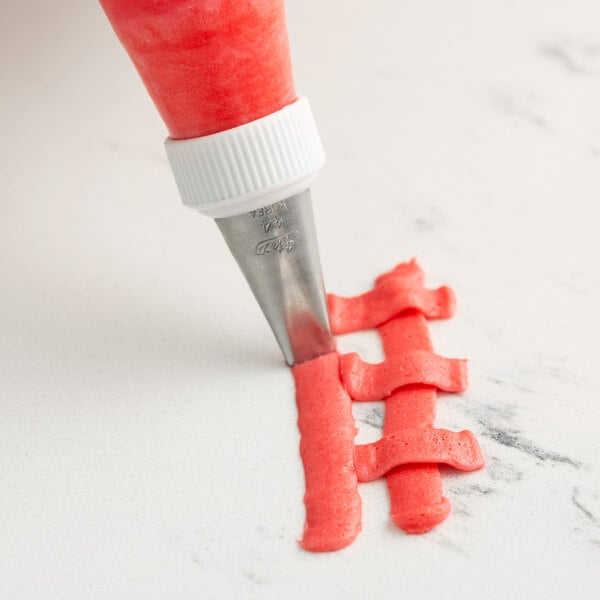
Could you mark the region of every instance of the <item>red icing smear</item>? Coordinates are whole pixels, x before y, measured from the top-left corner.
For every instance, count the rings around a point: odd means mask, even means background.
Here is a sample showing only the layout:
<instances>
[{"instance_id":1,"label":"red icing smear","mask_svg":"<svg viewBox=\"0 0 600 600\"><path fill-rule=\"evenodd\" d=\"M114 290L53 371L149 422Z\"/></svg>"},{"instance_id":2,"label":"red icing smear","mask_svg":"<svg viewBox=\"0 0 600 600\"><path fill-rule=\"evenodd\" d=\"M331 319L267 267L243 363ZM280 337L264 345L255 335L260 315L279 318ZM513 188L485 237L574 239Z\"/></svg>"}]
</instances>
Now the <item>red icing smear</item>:
<instances>
[{"instance_id":1,"label":"red icing smear","mask_svg":"<svg viewBox=\"0 0 600 600\"><path fill-rule=\"evenodd\" d=\"M339 355L333 352L295 366L291 369L295 380L298 412L298 426L301 432L300 450L304 467L306 487L305 497L306 519L303 538L300 543L304 549L315 551L326 551L339 549L351 543L361 529L361 502L357 489L357 476L354 469L354 438L356 430L349 397L341 384L339 376Z\"/></svg>"},{"instance_id":2,"label":"red icing smear","mask_svg":"<svg viewBox=\"0 0 600 600\"><path fill-rule=\"evenodd\" d=\"M248 2L231 0L99 0L115 31L131 58L166 125L172 138L183 139L198 137L230 129L270 114L295 101L296 94L293 80L283 0L255 0Z\"/></svg>"},{"instance_id":3,"label":"red icing smear","mask_svg":"<svg viewBox=\"0 0 600 600\"><path fill-rule=\"evenodd\" d=\"M392 520L407 533L425 533L447 517L451 506L442 493L441 479L437 464L444 463L462 470L474 470L482 467L484 463L478 444L471 432L452 432L434 428L437 394L436 387L451 391L462 391L466 385L466 363L462 360L444 358L433 354L425 316L432 318L450 317L454 309L454 296L449 288L440 288L433 292L423 287L424 274L414 260L403 264L376 279L374 290L355 298L329 297L334 333L366 329L378 323L387 360L379 365L368 365L352 354L342 357L341 374L338 374L338 359L335 353L314 359L293 368L296 381L302 456L306 475L306 505L307 515L303 547L312 550L335 550L351 542L360 530L360 500L356 492L356 481L369 481L385 475L389 491ZM357 399L387 400L383 439L371 444L353 445L354 429L350 401L339 378ZM350 462L349 451L355 456Z\"/></svg>"}]
</instances>

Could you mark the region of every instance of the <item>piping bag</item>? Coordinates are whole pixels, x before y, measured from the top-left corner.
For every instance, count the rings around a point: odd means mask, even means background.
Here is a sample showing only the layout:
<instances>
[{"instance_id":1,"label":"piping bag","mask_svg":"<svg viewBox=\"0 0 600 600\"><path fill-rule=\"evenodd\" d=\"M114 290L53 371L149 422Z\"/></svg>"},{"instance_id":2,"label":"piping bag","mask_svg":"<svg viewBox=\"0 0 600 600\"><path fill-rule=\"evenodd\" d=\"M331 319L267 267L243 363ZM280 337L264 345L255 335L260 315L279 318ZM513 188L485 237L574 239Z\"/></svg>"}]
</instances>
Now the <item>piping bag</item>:
<instances>
[{"instance_id":1,"label":"piping bag","mask_svg":"<svg viewBox=\"0 0 600 600\"><path fill-rule=\"evenodd\" d=\"M270 325L289 365L297 364L334 350L325 296L310 197L310 187L325 159L319 136L307 99L296 95L292 72L283 0L99 0L109 20L135 66L169 131L165 146L183 204L214 218Z\"/></svg>"}]
</instances>

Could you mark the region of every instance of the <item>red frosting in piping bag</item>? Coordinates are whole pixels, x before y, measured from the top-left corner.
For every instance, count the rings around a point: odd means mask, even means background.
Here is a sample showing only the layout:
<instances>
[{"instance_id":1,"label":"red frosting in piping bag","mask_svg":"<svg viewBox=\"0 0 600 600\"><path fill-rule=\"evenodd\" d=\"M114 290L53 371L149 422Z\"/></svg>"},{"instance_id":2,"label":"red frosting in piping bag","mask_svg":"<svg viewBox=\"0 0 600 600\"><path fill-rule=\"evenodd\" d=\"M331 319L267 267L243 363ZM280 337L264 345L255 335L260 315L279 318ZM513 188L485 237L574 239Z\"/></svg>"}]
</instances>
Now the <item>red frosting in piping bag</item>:
<instances>
[{"instance_id":1,"label":"red frosting in piping bag","mask_svg":"<svg viewBox=\"0 0 600 600\"><path fill-rule=\"evenodd\" d=\"M296 97L292 72L283 0L255 0L242 2L233 0L99 0L114 29L130 56L173 139L194 138L230 129L270 114L295 101Z\"/></svg>"}]
</instances>

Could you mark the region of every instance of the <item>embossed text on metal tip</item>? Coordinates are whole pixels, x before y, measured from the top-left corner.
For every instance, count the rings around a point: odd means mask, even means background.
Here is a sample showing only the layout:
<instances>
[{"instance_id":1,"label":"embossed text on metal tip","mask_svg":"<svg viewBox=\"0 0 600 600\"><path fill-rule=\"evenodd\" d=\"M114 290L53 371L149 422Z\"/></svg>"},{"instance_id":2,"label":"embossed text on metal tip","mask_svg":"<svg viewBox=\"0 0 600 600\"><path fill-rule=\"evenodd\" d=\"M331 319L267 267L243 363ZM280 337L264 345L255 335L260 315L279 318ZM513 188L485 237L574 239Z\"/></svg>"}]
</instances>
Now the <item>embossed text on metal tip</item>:
<instances>
[{"instance_id":1,"label":"embossed text on metal tip","mask_svg":"<svg viewBox=\"0 0 600 600\"><path fill-rule=\"evenodd\" d=\"M276 203L238 216L215 219L218 226L270 325L289 365L300 363L333 350L334 342L330 327L309 190Z\"/></svg>"}]
</instances>

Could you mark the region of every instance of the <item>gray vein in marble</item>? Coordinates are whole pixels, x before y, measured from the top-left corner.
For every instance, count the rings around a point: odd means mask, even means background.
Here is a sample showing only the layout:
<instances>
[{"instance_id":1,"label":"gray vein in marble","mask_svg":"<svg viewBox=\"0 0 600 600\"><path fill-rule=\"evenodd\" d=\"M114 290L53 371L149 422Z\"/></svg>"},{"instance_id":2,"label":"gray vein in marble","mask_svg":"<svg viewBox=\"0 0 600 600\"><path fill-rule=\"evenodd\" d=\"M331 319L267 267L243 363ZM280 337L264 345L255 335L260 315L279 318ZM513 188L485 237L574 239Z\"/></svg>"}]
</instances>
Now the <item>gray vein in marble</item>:
<instances>
[{"instance_id":1,"label":"gray vein in marble","mask_svg":"<svg viewBox=\"0 0 600 600\"><path fill-rule=\"evenodd\" d=\"M482 419L478 419L479 424L483 426L486 430L481 434L504 446L516 449L524 453L535 457L543 462L547 461L555 463L562 463L577 468L581 467L582 463L567 456L540 448L531 441L521 436L521 432L513 429L504 429L494 426Z\"/></svg>"},{"instance_id":2,"label":"gray vein in marble","mask_svg":"<svg viewBox=\"0 0 600 600\"><path fill-rule=\"evenodd\" d=\"M493 375L488 376L487 380L497 386L505 386L515 390L529 394L537 391L550 378L557 383L564 383L580 385L584 376L580 373L566 367L564 357L536 353L531 359L531 363L523 363L507 365L501 370L495 370ZM513 417L515 411L513 406L511 414L499 415L504 418ZM496 404L489 407L494 413L498 413L498 408Z\"/></svg>"},{"instance_id":3,"label":"gray vein in marble","mask_svg":"<svg viewBox=\"0 0 600 600\"><path fill-rule=\"evenodd\" d=\"M597 62L600 57L600 45L576 39L564 39L555 41L543 43L538 48L538 53L541 57L550 61L558 65L565 71L573 75L580 76L594 76L598 75Z\"/></svg>"},{"instance_id":4,"label":"gray vein in marble","mask_svg":"<svg viewBox=\"0 0 600 600\"><path fill-rule=\"evenodd\" d=\"M463 548L447 537L442 534L438 531L429 533L428 539L433 541L437 545L441 547L447 548L455 553L463 556L468 558L471 556Z\"/></svg>"},{"instance_id":5,"label":"gray vein in marble","mask_svg":"<svg viewBox=\"0 0 600 600\"><path fill-rule=\"evenodd\" d=\"M499 481L508 483L512 483L523 479L523 472L518 469L511 464L507 464L496 457L486 457L485 473L489 476L492 481Z\"/></svg>"},{"instance_id":6,"label":"gray vein in marble","mask_svg":"<svg viewBox=\"0 0 600 600\"><path fill-rule=\"evenodd\" d=\"M505 386L509 385L512 388L518 391L529 394L533 393L535 391L532 387L525 385L521 383L515 383L512 381L508 382L508 381L495 377L490 377L488 380L492 383L499 386Z\"/></svg>"},{"instance_id":7,"label":"gray vein in marble","mask_svg":"<svg viewBox=\"0 0 600 600\"><path fill-rule=\"evenodd\" d=\"M488 486L477 484L473 484L471 485L450 485L449 490L453 496L459 496L470 497L476 495L484 496L492 493L496 491L496 489Z\"/></svg>"},{"instance_id":8,"label":"gray vein in marble","mask_svg":"<svg viewBox=\"0 0 600 600\"><path fill-rule=\"evenodd\" d=\"M489 486L484 486L477 484L473 484L475 485L470 486L469 490L481 495L487 495L495 491L494 488L488 487Z\"/></svg>"},{"instance_id":9,"label":"gray vein in marble","mask_svg":"<svg viewBox=\"0 0 600 600\"><path fill-rule=\"evenodd\" d=\"M564 70L574 75L586 75L587 71L580 66L565 47L561 45L552 43L554 44L542 44L538 49L539 54L544 58L554 62L562 66Z\"/></svg>"},{"instance_id":10,"label":"gray vein in marble","mask_svg":"<svg viewBox=\"0 0 600 600\"><path fill-rule=\"evenodd\" d=\"M471 513L462 506L457 504L456 500L453 499L452 506L452 512L454 515L466 517L471 517L473 513Z\"/></svg>"},{"instance_id":11,"label":"gray vein in marble","mask_svg":"<svg viewBox=\"0 0 600 600\"><path fill-rule=\"evenodd\" d=\"M366 415L360 417L359 420L360 422L378 429L382 429L384 420L384 410L379 406L371 408Z\"/></svg>"},{"instance_id":12,"label":"gray vein in marble","mask_svg":"<svg viewBox=\"0 0 600 600\"><path fill-rule=\"evenodd\" d=\"M595 516L593 512L583 505L579 498L579 489L574 486L572 494L571 499L576 508L584 514L586 518L596 525L600 525L600 520Z\"/></svg>"},{"instance_id":13,"label":"gray vein in marble","mask_svg":"<svg viewBox=\"0 0 600 600\"><path fill-rule=\"evenodd\" d=\"M257 574L252 571L243 571L242 573L245 578L250 584L255 585L261 585L266 583L266 579Z\"/></svg>"},{"instance_id":14,"label":"gray vein in marble","mask_svg":"<svg viewBox=\"0 0 600 600\"><path fill-rule=\"evenodd\" d=\"M192 561L200 567L204 568L204 562L199 558L195 552L193 552L192 551L191 556Z\"/></svg>"},{"instance_id":15,"label":"gray vein in marble","mask_svg":"<svg viewBox=\"0 0 600 600\"><path fill-rule=\"evenodd\" d=\"M435 205L429 205L427 208L427 214L417 216L412 219L412 223L417 231L424 233L429 233L434 231L444 224L446 219L439 207Z\"/></svg>"},{"instance_id":16,"label":"gray vein in marble","mask_svg":"<svg viewBox=\"0 0 600 600\"><path fill-rule=\"evenodd\" d=\"M436 225L432 221L422 218L416 218L412 220L416 229L422 232L430 232L436 230Z\"/></svg>"},{"instance_id":17,"label":"gray vein in marble","mask_svg":"<svg viewBox=\"0 0 600 600\"><path fill-rule=\"evenodd\" d=\"M521 431L512 425L516 412L516 406L505 403L498 403L494 405L481 403L475 406L467 405L463 406L462 410L476 421L483 429L481 435L503 446L515 449L523 453L534 457L541 461L568 465L575 468L579 468L583 465L579 460L542 448L529 439L523 436Z\"/></svg>"},{"instance_id":18,"label":"gray vein in marble","mask_svg":"<svg viewBox=\"0 0 600 600\"><path fill-rule=\"evenodd\" d=\"M552 128L548 121L525 103L515 98L502 90L490 90L492 105L505 115L511 117L524 121L542 130L550 132Z\"/></svg>"}]
</instances>

